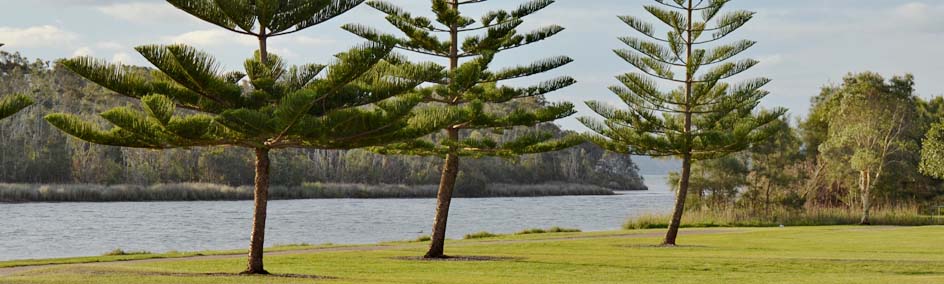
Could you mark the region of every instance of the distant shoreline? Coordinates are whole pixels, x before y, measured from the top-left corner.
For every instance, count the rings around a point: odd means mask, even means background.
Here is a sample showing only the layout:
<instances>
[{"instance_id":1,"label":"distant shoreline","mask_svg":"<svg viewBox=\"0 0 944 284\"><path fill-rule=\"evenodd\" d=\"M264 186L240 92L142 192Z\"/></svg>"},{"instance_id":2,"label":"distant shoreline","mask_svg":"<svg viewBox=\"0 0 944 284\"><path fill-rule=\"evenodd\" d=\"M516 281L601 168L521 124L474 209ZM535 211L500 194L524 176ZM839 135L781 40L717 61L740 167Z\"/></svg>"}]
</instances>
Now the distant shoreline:
<instances>
[{"instance_id":1,"label":"distant shoreline","mask_svg":"<svg viewBox=\"0 0 944 284\"><path fill-rule=\"evenodd\" d=\"M142 185L46 184L0 184L0 203L115 202L208 201L231 201L252 200L252 186L232 186L203 183L189 183ZM402 199L435 198L438 189L438 185L412 185L329 183L308 183L298 186L270 186L270 200L333 199ZM544 184L490 184L480 188L458 188L456 194L458 198L528 197L561 196L615 195L617 190L593 185L566 183L546 183Z\"/></svg>"}]
</instances>

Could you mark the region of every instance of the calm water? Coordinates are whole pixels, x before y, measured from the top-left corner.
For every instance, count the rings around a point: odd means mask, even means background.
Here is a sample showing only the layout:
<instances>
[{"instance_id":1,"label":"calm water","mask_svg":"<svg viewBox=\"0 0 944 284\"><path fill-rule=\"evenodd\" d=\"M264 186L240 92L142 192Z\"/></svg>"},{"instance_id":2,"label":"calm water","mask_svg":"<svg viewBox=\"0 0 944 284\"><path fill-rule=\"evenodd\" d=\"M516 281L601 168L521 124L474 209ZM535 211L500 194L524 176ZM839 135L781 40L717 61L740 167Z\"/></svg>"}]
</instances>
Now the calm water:
<instances>
[{"instance_id":1,"label":"calm water","mask_svg":"<svg viewBox=\"0 0 944 284\"><path fill-rule=\"evenodd\" d=\"M98 255L116 248L157 252L230 249L246 247L248 243L252 204L248 201L220 202L77 203L0 204L0 260ZM617 229L630 216L668 211L673 198L662 176L646 176L651 191L631 192L614 196L462 199L453 201L449 226L449 237L458 238L467 233L481 231L506 233L528 228L543 228L554 226L577 228L587 231ZM373 243L383 241L411 239L429 233L435 204L435 199L396 199L374 200L341 199L337 200L298 200L269 202L267 245L298 243Z\"/></svg>"}]
</instances>

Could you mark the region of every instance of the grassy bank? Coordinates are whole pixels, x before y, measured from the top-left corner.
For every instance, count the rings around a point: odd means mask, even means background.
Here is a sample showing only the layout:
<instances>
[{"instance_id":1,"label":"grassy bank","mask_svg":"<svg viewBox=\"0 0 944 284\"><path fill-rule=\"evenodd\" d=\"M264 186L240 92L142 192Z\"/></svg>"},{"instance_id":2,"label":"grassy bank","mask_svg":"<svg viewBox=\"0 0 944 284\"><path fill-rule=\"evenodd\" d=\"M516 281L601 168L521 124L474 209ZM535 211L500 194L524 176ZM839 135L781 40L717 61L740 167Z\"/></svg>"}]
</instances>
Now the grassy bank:
<instances>
[{"instance_id":1,"label":"grassy bank","mask_svg":"<svg viewBox=\"0 0 944 284\"><path fill-rule=\"evenodd\" d=\"M252 188L248 186L231 186L201 183L181 183L179 184L160 184L147 186L137 185L97 185L81 184L59 185L19 184L0 184L0 202L105 202L128 201L201 201L224 200L252 200ZM431 198L436 196L437 185L385 185L318 183L307 183L300 186L271 186L270 191L270 198L275 200L298 199L364 198ZM581 195L613 195L614 191L599 186L563 183L518 185L510 184L491 184L472 193L458 193L460 197L519 197Z\"/></svg>"},{"instance_id":2,"label":"grassy bank","mask_svg":"<svg viewBox=\"0 0 944 284\"><path fill-rule=\"evenodd\" d=\"M499 257L492 261L423 261L404 258L423 254L424 243L388 244L382 247L312 250L286 254L272 254L266 257L268 271L282 276L252 277L233 275L244 267L243 256L221 258L169 259L145 262L103 263L74 266L54 266L0 275L0 283L46 283L50 284L93 283L357 283L504 283L512 284L535 283L918 283L940 283L944 282L944 246L940 240L944 227L876 227L834 226L820 227L709 229L688 229L680 239L681 247L671 248L655 247L663 230L645 230L610 232L510 235L478 240L449 241L449 251L455 255Z\"/></svg>"},{"instance_id":3,"label":"grassy bank","mask_svg":"<svg viewBox=\"0 0 944 284\"><path fill-rule=\"evenodd\" d=\"M769 215L762 212L755 212L735 209L723 210L697 210L687 211L683 217L682 226L687 228L710 227L776 227L781 225L788 226L816 226L855 225L860 223L862 213L859 209L837 208L812 208L799 211L790 211L782 209L772 210ZM944 216L937 216L921 215L918 207L899 207L897 208L880 208L873 210L870 219L872 225L913 226L944 225ZM666 228L671 218L670 214L650 214L629 219L624 225L624 229L643 229Z\"/></svg>"}]
</instances>

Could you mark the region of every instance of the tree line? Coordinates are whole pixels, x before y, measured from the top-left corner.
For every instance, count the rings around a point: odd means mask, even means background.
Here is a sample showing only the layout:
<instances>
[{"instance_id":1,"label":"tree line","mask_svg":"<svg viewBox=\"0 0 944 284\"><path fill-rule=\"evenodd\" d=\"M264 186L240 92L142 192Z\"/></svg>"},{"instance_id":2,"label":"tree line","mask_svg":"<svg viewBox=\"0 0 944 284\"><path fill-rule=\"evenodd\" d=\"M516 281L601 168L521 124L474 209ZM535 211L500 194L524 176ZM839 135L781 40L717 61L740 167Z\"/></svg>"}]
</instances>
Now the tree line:
<instances>
[{"instance_id":1,"label":"tree line","mask_svg":"<svg viewBox=\"0 0 944 284\"><path fill-rule=\"evenodd\" d=\"M927 214L932 214L944 201L939 164L941 147L940 132L944 98L923 99L915 93L913 75L904 75L887 78L872 72L847 74L840 84L825 86L811 102L811 109L807 117L779 119L774 125L780 130L768 140L756 143L746 150L724 158L703 161L694 165L691 194L687 201L691 207L714 210L741 210L769 216L772 210L782 209L800 211L812 208L851 208L861 210L860 224L868 224L871 210L877 206L918 206ZM680 180L677 172L670 179L670 184Z\"/></svg>"},{"instance_id":2,"label":"tree line","mask_svg":"<svg viewBox=\"0 0 944 284\"><path fill-rule=\"evenodd\" d=\"M253 184L252 156L245 152L222 147L154 151L98 145L68 138L39 118L51 112L67 112L90 118L110 106L129 105L128 100L108 95L109 91L80 77L54 62L32 61L18 54L0 51L0 94L12 100L14 93L27 94L17 96L17 100L36 101L34 105L6 119L0 125L0 177L1 183L58 184L111 184L146 185L197 182L236 186ZM523 184L552 183L592 184L617 190L641 190L645 188L630 157L609 153L589 142L563 151L526 155L518 159L488 158L470 160L461 172L460 186L471 195L485 183ZM277 168L272 173L272 184L283 186L296 186L306 183L345 183L422 185L437 184L439 179L439 163L435 158L388 155L381 155L365 150L319 150L297 149L273 153L273 163ZM567 132L552 124L541 124L538 128L562 137ZM499 140L524 135L528 128L512 128ZM525 105L545 103L540 98L521 102ZM481 135L469 131L467 135Z\"/></svg>"}]
</instances>

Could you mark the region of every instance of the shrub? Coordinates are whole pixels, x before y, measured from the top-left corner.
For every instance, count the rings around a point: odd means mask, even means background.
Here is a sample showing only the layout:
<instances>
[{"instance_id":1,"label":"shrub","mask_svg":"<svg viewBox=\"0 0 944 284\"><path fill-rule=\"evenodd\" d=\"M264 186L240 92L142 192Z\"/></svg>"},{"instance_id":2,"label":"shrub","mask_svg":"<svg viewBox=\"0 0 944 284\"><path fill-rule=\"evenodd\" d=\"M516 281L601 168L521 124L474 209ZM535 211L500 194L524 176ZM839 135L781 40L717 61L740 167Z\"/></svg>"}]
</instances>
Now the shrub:
<instances>
[{"instance_id":1,"label":"shrub","mask_svg":"<svg viewBox=\"0 0 944 284\"><path fill-rule=\"evenodd\" d=\"M117 248L113 250L105 253L104 252L103 256L118 256L133 255L137 255L152 254L151 252L145 251L126 251L120 248Z\"/></svg>"},{"instance_id":2,"label":"shrub","mask_svg":"<svg viewBox=\"0 0 944 284\"><path fill-rule=\"evenodd\" d=\"M536 234L551 233L559 233L578 232L582 231L578 229L567 228L563 228L555 226L548 229L544 229L538 228L529 229L517 232L516 235Z\"/></svg>"},{"instance_id":3,"label":"shrub","mask_svg":"<svg viewBox=\"0 0 944 284\"><path fill-rule=\"evenodd\" d=\"M469 234L464 235L464 239L475 239L490 238L499 236L501 235L499 235L484 231L480 232Z\"/></svg>"}]
</instances>

